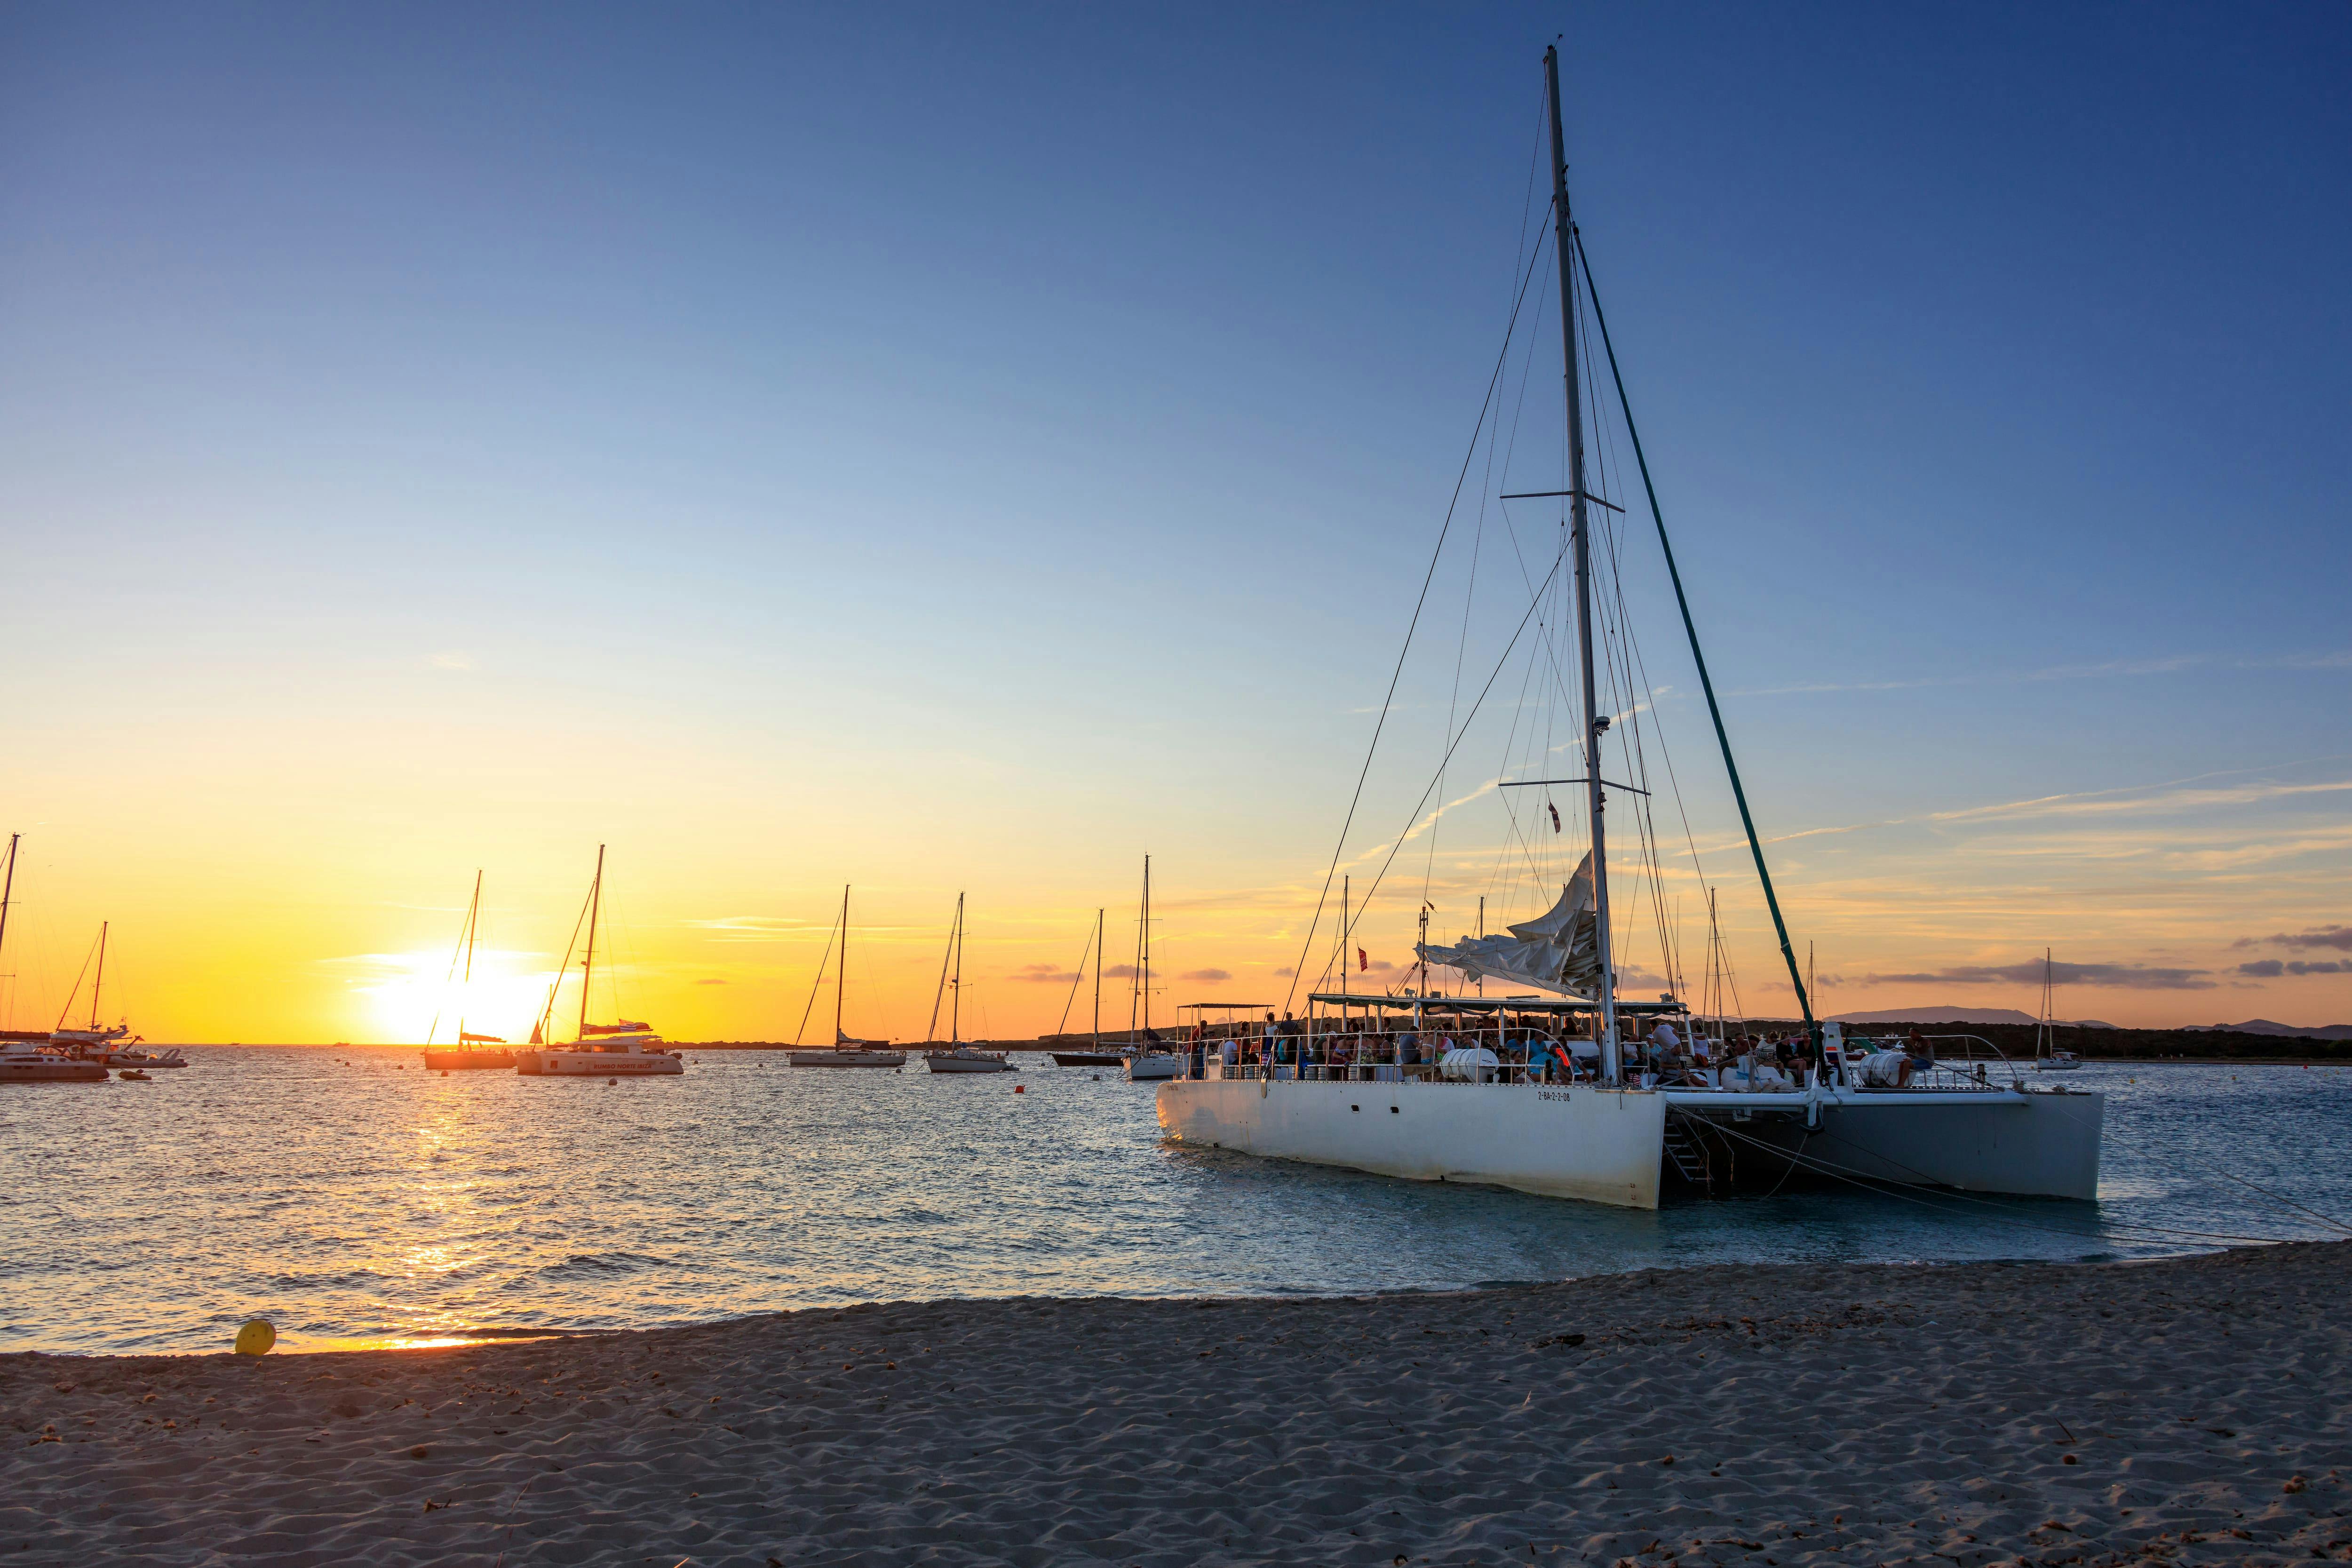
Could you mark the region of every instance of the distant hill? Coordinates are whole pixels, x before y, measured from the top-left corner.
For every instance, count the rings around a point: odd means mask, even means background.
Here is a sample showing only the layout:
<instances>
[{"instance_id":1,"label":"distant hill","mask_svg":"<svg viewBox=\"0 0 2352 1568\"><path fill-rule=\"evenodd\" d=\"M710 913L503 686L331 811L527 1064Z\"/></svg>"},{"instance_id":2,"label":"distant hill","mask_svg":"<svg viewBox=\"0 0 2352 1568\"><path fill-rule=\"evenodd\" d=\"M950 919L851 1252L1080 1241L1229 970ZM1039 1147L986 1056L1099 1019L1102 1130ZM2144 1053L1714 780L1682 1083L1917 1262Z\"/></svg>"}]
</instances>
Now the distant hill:
<instances>
[{"instance_id":1,"label":"distant hill","mask_svg":"<svg viewBox=\"0 0 2352 1568\"><path fill-rule=\"evenodd\" d=\"M2224 1031L2243 1034L2338 1040L2352 1039L2352 1023L2308 1027L2291 1026L2266 1019L2253 1019L2240 1023L2186 1026L2183 1032L2203 1032Z\"/></svg>"},{"instance_id":2,"label":"distant hill","mask_svg":"<svg viewBox=\"0 0 2352 1568\"><path fill-rule=\"evenodd\" d=\"M1946 1024L1966 1022L2015 1024L2032 1026L2039 1022L2034 1016L2014 1009L1990 1007L1931 1006L1860 1011L1838 1015L1825 1021L1845 1024L1881 1023L1921 1023ZM2057 1020L2061 1024L2074 1027L2110 1028L2116 1026L2099 1020Z\"/></svg>"}]
</instances>

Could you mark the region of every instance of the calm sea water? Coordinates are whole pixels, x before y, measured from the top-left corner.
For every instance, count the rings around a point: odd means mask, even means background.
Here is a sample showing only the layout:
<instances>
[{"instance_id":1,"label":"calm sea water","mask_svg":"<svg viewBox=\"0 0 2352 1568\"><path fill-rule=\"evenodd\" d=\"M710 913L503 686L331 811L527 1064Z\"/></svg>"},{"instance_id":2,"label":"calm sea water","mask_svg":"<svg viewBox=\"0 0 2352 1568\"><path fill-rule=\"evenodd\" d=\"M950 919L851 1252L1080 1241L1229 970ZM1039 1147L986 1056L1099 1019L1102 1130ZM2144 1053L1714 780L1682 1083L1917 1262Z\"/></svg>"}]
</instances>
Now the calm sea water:
<instances>
[{"instance_id":1,"label":"calm sea water","mask_svg":"<svg viewBox=\"0 0 2352 1568\"><path fill-rule=\"evenodd\" d=\"M1017 1077L796 1070L774 1053L693 1053L684 1078L607 1084L492 1073L427 1075L414 1049L196 1047L190 1067L145 1084L17 1086L0 1091L0 1349L100 1352L225 1350L244 1318L271 1317L289 1349L424 1339L478 1331L634 1327L867 1300L1029 1294L1308 1293L1450 1288L1703 1262L2124 1257L2200 1249L2229 1237L2310 1237L2332 1233L2242 1182L2352 1221L2352 1072L2343 1068L2090 1067L2071 1080L2110 1094L2103 1196L2095 1204L1895 1196L1818 1189L1630 1213L1475 1188L1413 1184L1163 1144L1149 1088L1024 1055Z\"/></svg>"}]
</instances>

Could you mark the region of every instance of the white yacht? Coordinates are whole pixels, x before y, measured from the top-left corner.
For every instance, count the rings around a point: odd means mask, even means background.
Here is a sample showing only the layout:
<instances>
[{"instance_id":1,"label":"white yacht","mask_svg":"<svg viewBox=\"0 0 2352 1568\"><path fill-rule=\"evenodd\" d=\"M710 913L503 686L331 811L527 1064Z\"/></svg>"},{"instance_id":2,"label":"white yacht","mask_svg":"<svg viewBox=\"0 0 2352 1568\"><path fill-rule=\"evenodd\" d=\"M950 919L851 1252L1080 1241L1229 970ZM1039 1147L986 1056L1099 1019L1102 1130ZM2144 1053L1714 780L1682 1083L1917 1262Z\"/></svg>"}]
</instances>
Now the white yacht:
<instances>
[{"instance_id":1,"label":"white yacht","mask_svg":"<svg viewBox=\"0 0 2352 1568\"><path fill-rule=\"evenodd\" d=\"M1527 563L1528 602L1486 689L1516 655L1528 660L1521 707L1540 702L1559 728L1528 717L1505 748L1539 768L1555 752L1574 758L1576 777L1494 780L1513 860L1527 864L1567 829L1550 795L1509 793L1573 785L1589 849L1547 912L1496 932L1431 943L1423 898L1418 987L1373 995L1310 988L1305 1034L1265 1044L1231 1067L1218 1059L1157 1089L1159 1121L1175 1141L1418 1179L1473 1182L1638 1209L1655 1208L1663 1185L1776 1181L1794 1171L1830 1180L2088 1199L2097 1194L2104 1097L2036 1087L1995 1054L1952 1064L1938 1050L1878 1067L1847 1063L1838 1026L1817 1022L1748 805L1568 198L1557 50L1547 49L1550 216L1562 344L1566 488L1502 494L1499 502L1551 499L1566 515L1548 577ZM1587 466L1586 386L1613 389L1617 425L1630 449L1802 1023L1791 1072L1757 1064L1744 1076L1689 1052L1690 1014L1668 993L1653 1004L1622 997L1616 944L1657 927L1658 963L1675 969L1663 908L1651 787L1679 787L1649 773L1640 737L1654 721L1654 693L1633 652L1617 521L1635 497L1597 493L1634 478L1622 467ZM1633 802L1632 853L1647 866L1653 906L1612 927L1605 808L1612 798ZM1333 956L1339 975L1364 964L1352 914L1342 913ZM1445 774L1439 773L1388 854L1437 818L1427 810ZM1432 994L1432 965L1460 974L1466 994ZM1486 700L1481 693L1448 738L1448 761ZM1319 900L1297 971L1303 978L1325 911ZM1490 980L1514 988L1510 997L1476 994ZM1540 248L1524 259L1526 279L1537 277ZM1511 801L1540 802L1523 820Z\"/></svg>"},{"instance_id":2,"label":"white yacht","mask_svg":"<svg viewBox=\"0 0 2352 1568\"><path fill-rule=\"evenodd\" d=\"M605 1078L680 1075L685 1064L646 1023L623 1020L604 1026L588 1022L597 928L601 911L601 884L605 846L600 846L585 913L587 942L583 959L581 1007L577 1037L571 1044L540 1045L560 988L562 973L569 969L569 952L530 1046L512 1052L517 1073L523 1076Z\"/></svg>"},{"instance_id":3,"label":"white yacht","mask_svg":"<svg viewBox=\"0 0 2352 1568\"><path fill-rule=\"evenodd\" d=\"M21 1039L0 1040L0 1083L105 1081L110 1076L108 1068L99 1063L77 1059L54 1047L47 1047L37 1040Z\"/></svg>"}]
</instances>

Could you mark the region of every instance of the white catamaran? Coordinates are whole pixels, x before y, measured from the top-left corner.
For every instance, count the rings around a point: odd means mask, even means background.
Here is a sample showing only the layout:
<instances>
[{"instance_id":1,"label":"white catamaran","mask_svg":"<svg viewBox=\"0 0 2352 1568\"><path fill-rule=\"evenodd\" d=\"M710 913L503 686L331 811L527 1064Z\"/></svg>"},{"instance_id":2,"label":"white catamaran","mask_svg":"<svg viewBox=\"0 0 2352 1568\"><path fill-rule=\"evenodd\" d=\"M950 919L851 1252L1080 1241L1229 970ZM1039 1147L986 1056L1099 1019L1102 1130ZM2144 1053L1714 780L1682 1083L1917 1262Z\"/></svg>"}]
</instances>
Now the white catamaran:
<instances>
[{"instance_id":1,"label":"white catamaran","mask_svg":"<svg viewBox=\"0 0 2352 1568\"><path fill-rule=\"evenodd\" d=\"M583 966L581 1008L576 1040L565 1045L541 1045L564 973L569 971L569 948L529 1047L514 1052L516 1071L522 1076L624 1077L682 1075L685 1064L645 1023L622 1020L605 1026L588 1022L605 847L600 845L585 912L587 937Z\"/></svg>"},{"instance_id":2,"label":"white catamaran","mask_svg":"<svg viewBox=\"0 0 2352 1568\"><path fill-rule=\"evenodd\" d=\"M1927 1042L1853 1060L1838 1025L1816 1022L1740 783L1569 203L1557 50L1547 49L1552 247L1556 252L1564 361L1567 489L1505 494L1504 500L1554 497L1566 500L1568 536L1527 614L1531 620L1566 565L1573 574L1582 734L1559 748L1580 758L1581 777L1502 782L1497 788L1580 785L1591 847L1550 908L1538 918L1444 945L1420 942L1418 988L1373 995L1310 990L1305 1023L1195 1047L1184 1075L1156 1091L1160 1125L1180 1142L1413 1178L1479 1183L1633 1208L1655 1208L1663 1184L1780 1179L1793 1170L1847 1180L2086 1199L2097 1194L2104 1096L2036 1088L1998 1056L1957 1061ZM1635 720L1631 668L1614 644L1607 674L1629 697L1616 716L1597 704L1591 508L1622 512L1587 476L1583 374L1599 370L1584 338L1598 333L1765 900L1804 1022L1790 1055L1746 1047L1731 1061L1696 1048L1691 1011L1667 992L1654 1003L1623 998L1612 940L1605 809L1611 789L1647 797L1635 784L1603 784L1602 743L1615 719ZM1449 967L1478 989L1454 996L1431 994L1429 966ZM1338 963L1345 976L1355 924L1342 914ZM1623 624L1623 598L1615 595L1600 607ZM1513 987L1512 995L1485 995L1488 980ZM1614 534L1600 565L1615 571Z\"/></svg>"}]
</instances>

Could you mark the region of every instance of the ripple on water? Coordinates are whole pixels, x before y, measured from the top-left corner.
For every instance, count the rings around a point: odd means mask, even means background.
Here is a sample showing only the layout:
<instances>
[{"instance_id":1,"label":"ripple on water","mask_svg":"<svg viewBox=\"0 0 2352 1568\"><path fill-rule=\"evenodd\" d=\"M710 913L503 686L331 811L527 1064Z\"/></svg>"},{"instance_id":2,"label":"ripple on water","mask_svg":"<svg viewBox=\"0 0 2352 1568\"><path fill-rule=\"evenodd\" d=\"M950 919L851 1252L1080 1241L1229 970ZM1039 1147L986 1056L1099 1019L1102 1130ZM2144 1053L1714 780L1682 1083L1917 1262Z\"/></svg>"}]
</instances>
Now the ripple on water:
<instances>
[{"instance_id":1,"label":"ripple on water","mask_svg":"<svg viewBox=\"0 0 2352 1568\"><path fill-rule=\"evenodd\" d=\"M587 1091L495 1073L440 1079L407 1070L413 1052L196 1047L188 1069L137 1096L102 1091L0 1095L0 1167L32 1173L0 1216L0 1348L94 1352L222 1349L247 1316L272 1317L288 1348L429 1338L483 1329L614 1329L878 1299L1025 1294L1247 1294L1441 1289L1684 1263L2147 1256L2246 1235L2309 1236L2315 1227L2218 1173L2222 1169L2339 1216L2352 1212L2352 1074L2335 1068L2090 1068L2076 1081L2111 1094L2101 1204L1921 1201L1829 1189L1625 1213L1467 1186L1420 1184L1161 1143L1148 1089L1028 1058L1020 1098L983 1080L799 1073L751 1054L696 1055L685 1078Z\"/></svg>"}]
</instances>

